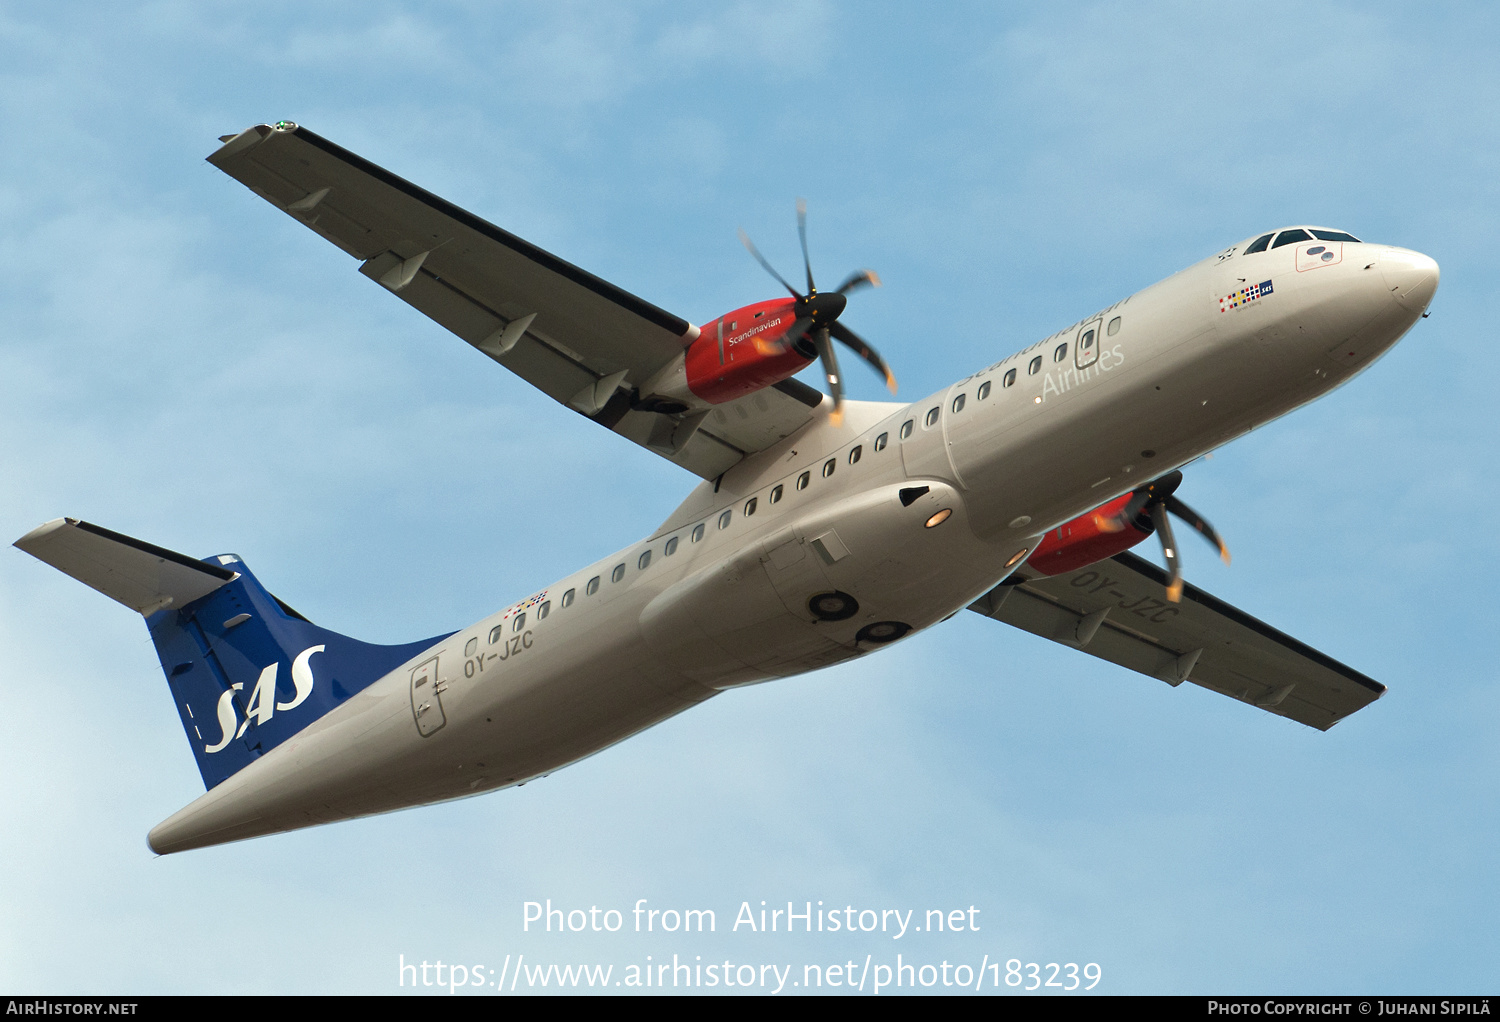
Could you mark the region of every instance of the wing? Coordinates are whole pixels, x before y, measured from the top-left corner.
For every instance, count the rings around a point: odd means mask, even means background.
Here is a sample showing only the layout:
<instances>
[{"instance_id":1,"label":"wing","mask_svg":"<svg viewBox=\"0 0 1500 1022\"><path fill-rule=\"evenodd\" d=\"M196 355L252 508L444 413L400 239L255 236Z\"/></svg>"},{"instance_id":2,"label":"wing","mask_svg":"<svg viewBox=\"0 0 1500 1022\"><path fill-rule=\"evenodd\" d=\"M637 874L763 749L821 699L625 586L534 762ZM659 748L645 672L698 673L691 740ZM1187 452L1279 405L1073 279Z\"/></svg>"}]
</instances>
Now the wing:
<instances>
[{"instance_id":1,"label":"wing","mask_svg":"<svg viewBox=\"0 0 1500 1022\"><path fill-rule=\"evenodd\" d=\"M630 409L632 391L678 356L699 333L693 325L451 204L289 121L257 126L228 139L207 160L360 261L359 271L559 402L705 478L714 478L747 454L767 448L804 426L823 399L819 391L790 380L721 406L704 417L678 417Z\"/></svg>"},{"instance_id":2,"label":"wing","mask_svg":"<svg viewBox=\"0 0 1500 1022\"><path fill-rule=\"evenodd\" d=\"M1165 600L1166 572L1127 552L1069 574L995 587L969 609L1174 685L1189 681L1323 731L1383 695L1386 687L1189 584L1176 606Z\"/></svg>"}]
</instances>

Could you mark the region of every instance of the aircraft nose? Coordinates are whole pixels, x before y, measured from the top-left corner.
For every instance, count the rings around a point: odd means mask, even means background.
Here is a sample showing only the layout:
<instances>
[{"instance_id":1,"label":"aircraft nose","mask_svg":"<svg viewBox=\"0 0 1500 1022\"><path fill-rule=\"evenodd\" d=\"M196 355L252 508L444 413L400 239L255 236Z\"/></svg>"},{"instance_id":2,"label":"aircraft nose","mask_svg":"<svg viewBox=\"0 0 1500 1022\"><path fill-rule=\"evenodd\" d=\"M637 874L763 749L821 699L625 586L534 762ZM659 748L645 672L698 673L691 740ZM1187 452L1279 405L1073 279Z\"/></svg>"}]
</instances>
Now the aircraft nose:
<instances>
[{"instance_id":1,"label":"aircraft nose","mask_svg":"<svg viewBox=\"0 0 1500 1022\"><path fill-rule=\"evenodd\" d=\"M1433 297L1439 281L1439 268L1435 260L1421 253L1399 248L1392 248L1383 253L1380 262L1380 267L1387 289L1399 304L1409 311L1418 312L1425 310Z\"/></svg>"}]
</instances>

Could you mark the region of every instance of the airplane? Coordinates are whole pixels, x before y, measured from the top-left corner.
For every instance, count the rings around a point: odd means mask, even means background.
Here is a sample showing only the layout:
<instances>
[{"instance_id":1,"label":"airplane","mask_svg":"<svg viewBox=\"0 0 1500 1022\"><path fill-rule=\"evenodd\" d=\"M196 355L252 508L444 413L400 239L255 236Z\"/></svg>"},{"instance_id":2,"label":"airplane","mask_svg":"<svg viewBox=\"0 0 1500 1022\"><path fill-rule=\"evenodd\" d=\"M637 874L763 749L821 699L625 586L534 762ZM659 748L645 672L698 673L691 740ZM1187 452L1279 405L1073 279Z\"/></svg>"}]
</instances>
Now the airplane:
<instances>
[{"instance_id":1,"label":"airplane","mask_svg":"<svg viewBox=\"0 0 1500 1022\"><path fill-rule=\"evenodd\" d=\"M744 239L790 296L743 307L696 326L496 227L288 120L224 136L207 161L355 258L362 274L575 412L702 480L653 533L454 632L396 645L369 644L319 627L269 592L236 553L195 558L68 517L47 522L14 545L143 615L207 791L148 832L148 846L161 855L492 791L543 777L727 690L856 659L968 610L1171 685L1187 682L1322 731L1380 697L1385 686L1184 581L1169 514L1228 554L1215 529L1176 496L1183 465L1332 390L1369 366L1426 314L1440 276L1431 257L1304 224L1258 233L912 403L845 400L833 340L895 382L875 350L839 320L849 295L879 279L861 270L830 293L816 290L799 208L806 286L794 288ZM1128 551L1153 534L1162 541L1166 571ZM826 395L791 377L817 360L830 384Z\"/></svg>"}]
</instances>

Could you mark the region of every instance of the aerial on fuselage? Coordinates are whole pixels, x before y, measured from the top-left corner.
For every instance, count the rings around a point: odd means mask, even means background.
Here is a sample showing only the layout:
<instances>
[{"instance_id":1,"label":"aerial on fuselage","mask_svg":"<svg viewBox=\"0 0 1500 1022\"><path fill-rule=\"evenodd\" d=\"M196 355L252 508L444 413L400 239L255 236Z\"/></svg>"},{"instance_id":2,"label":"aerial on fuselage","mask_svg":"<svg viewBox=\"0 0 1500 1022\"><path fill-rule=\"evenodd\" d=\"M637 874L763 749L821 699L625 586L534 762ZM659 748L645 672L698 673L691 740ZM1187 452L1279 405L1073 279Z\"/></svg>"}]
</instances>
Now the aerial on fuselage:
<instances>
[{"instance_id":1,"label":"aerial on fuselage","mask_svg":"<svg viewBox=\"0 0 1500 1022\"><path fill-rule=\"evenodd\" d=\"M799 207L806 287L791 286L745 241L791 296L750 304L698 327L478 218L289 121L227 135L208 161L358 260L358 271L564 406L702 480L654 533L448 634L394 646L365 643L314 625L264 588L236 554L197 559L68 518L47 523L15 544L143 614L208 791L150 832L155 851L175 851L495 790L548 774L724 691L861 657L968 609L1175 686L1185 681L1323 731L1382 695L1380 683L1189 584L1172 531L1174 517L1228 558L1225 539L1178 495L1184 464L1327 392L1376 360L1423 315L1439 281L1432 259L1324 227L1298 226L1257 234L913 403L844 401L834 340L895 384L887 362L841 319L848 295L879 280L860 269L830 293L816 290ZM790 378L815 360L822 362L828 395ZM1128 552L1154 535L1162 542L1165 570Z\"/></svg>"}]
</instances>

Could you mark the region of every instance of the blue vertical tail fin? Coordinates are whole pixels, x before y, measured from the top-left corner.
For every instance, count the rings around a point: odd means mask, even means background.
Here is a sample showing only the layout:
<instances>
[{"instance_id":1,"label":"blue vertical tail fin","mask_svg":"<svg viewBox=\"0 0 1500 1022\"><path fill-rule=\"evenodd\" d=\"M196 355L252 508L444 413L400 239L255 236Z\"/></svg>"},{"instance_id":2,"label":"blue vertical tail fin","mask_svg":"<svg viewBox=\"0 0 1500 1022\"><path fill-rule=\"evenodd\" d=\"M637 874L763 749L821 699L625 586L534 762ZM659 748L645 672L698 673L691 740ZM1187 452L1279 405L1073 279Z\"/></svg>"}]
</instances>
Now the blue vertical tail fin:
<instances>
[{"instance_id":1,"label":"blue vertical tail fin","mask_svg":"<svg viewBox=\"0 0 1500 1022\"><path fill-rule=\"evenodd\" d=\"M73 519L59 519L29 533L14 545L143 614L206 787L210 789L288 739L355 694L447 636L398 645L372 645L314 625L264 588L236 555L222 555L201 561Z\"/></svg>"}]
</instances>

